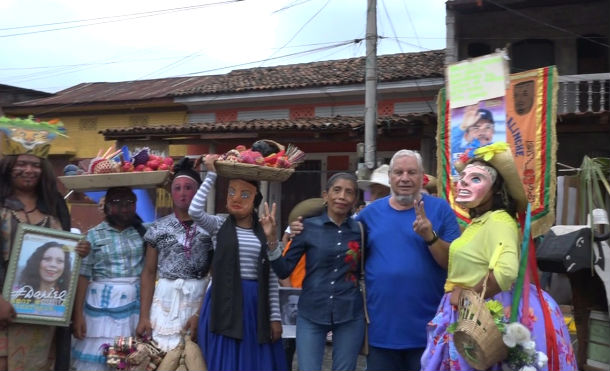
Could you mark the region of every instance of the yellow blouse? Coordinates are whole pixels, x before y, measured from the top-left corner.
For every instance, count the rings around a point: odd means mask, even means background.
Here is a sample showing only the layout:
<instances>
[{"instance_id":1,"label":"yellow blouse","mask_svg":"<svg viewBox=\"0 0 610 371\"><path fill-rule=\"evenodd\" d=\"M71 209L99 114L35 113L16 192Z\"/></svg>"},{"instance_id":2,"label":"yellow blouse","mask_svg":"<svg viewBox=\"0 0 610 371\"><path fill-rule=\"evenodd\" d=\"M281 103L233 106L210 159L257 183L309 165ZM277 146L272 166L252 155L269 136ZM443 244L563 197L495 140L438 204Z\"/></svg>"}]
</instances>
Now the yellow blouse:
<instances>
[{"instance_id":1,"label":"yellow blouse","mask_svg":"<svg viewBox=\"0 0 610 371\"><path fill-rule=\"evenodd\" d=\"M516 221L507 213L503 209L494 211L489 211L481 216L473 219L460 237L452 242L449 249L448 277L444 287L446 292L451 292L455 286L471 288L484 278L488 270L492 270L499 287L503 290L508 290L516 279L518 273L519 255L519 232Z\"/></svg>"}]
</instances>

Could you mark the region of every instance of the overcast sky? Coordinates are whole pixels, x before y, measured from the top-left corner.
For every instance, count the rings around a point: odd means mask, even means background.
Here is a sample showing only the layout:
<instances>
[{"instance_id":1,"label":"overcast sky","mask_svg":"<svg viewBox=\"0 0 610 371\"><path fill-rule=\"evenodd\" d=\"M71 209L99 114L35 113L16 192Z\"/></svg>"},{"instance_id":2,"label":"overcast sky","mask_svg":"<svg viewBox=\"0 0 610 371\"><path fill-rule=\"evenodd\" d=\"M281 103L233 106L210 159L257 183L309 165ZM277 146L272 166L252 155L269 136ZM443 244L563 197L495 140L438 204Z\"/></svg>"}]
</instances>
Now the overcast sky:
<instances>
[{"instance_id":1,"label":"overcast sky","mask_svg":"<svg viewBox=\"0 0 610 371\"><path fill-rule=\"evenodd\" d=\"M76 0L1 0L0 8L0 83L49 92L56 92L84 82L110 82L196 75L222 74L237 69L290 64L364 56L365 43L347 43L365 36L367 0L245 0L241 1L205 0L110 0L98 1ZM445 47L445 0L377 0L378 33L382 38L378 45L378 55L441 49Z\"/></svg>"}]
</instances>

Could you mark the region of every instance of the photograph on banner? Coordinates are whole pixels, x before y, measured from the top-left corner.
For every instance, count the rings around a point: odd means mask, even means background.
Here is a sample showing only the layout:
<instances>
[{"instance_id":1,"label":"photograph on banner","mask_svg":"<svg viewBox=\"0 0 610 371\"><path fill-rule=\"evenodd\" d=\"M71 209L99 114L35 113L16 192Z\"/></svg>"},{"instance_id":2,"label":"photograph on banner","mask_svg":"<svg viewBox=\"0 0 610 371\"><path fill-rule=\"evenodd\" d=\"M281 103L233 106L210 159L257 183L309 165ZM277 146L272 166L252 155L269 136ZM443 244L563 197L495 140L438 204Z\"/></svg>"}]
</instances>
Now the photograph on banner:
<instances>
[{"instance_id":1,"label":"photograph on banner","mask_svg":"<svg viewBox=\"0 0 610 371\"><path fill-rule=\"evenodd\" d=\"M506 110L504 97L499 97L481 101L476 104L452 109L450 113L451 117L451 156L452 164L458 161L460 155L470 148L476 148L500 141L506 141ZM452 165L452 176L457 176L457 172Z\"/></svg>"},{"instance_id":2,"label":"photograph on banner","mask_svg":"<svg viewBox=\"0 0 610 371\"><path fill-rule=\"evenodd\" d=\"M284 287L280 287L279 294L282 329L283 330L282 335L283 338L296 338L296 325L298 310L298 303L301 292L301 288Z\"/></svg>"},{"instance_id":3,"label":"photograph on banner","mask_svg":"<svg viewBox=\"0 0 610 371\"><path fill-rule=\"evenodd\" d=\"M499 52L458 62L450 65L446 69L450 111L450 157L452 165L458 160L459 156L469 149L487 145L499 141L506 141L506 118L505 96L509 81L507 56L504 50ZM456 178L458 174L454 166L451 166L451 178Z\"/></svg>"},{"instance_id":4,"label":"photograph on banner","mask_svg":"<svg viewBox=\"0 0 610 371\"><path fill-rule=\"evenodd\" d=\"M512 74L501 105L495 98L476 102L463 107L451 107L447 94L448 89L441 89L438 98L438 117L437 172L439 180L439 196L448 200L458 217L459 222L464 226L469 222L469 216L454 203L455 164L456 154L464 149L458 146L466 144L467 140L461 141L460 135L464 135L462 128L468 127L468 116L482 108L488 110L494 118L492 142L505 141L510 146L528 201L531 205L532 235L538 236L546 232L555 221L554 210L555 206L556 180L555 168L557 147L556 132L556 120L558 77L557 69L553 66L550 66ZM489 130L486 134L480 133L479 138L486 141L490 134ZM504 107L505 113L496 112L500 106ZM485 111L479 117L489 116Z\"/></svg>"},{"instance_id":5,"label":"photograph on banner","mask_svg":"<svg viewBox=\"0 0 610 371\"><path fill-rule=\"evenodd\" d=\"M70 318L80 263L80 259L75 249L78 242L84 236L77 234L24 224L20 224L18 228L10 259L3 291L5 297L13 306L17 315L15 322L45 324L59 326L68 326Z\"/></svg>"}]
</instances>

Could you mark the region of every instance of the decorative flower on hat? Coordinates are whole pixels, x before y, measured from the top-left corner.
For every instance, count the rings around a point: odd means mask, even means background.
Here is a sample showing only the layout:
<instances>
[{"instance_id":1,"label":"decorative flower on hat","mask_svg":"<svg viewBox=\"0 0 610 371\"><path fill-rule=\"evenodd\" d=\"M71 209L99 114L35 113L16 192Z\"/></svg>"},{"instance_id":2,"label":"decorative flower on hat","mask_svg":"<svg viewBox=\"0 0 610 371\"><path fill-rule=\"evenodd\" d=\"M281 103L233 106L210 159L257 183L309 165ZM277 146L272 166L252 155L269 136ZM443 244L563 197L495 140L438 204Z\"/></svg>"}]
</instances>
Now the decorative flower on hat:
<instances>
[{"instance_id":1,"label":"decorative flower on hat","mask_svg":"<svg viewBox=\"0 0 610 371\"><path fill-rule=\"evenodd\" d=\"M497 154L505 152L509 148L507 142L496 142L474 150L474 154L478 157L482 158L485 161L489 161Z\"/></svg>"},{"instance_id":2,"label":"decorative flower on hat","mask_svg":"<svg viewBox=\"0 0 610 371\"><path fill-rule=\"evenodd\" d=\"M508 150L510 148L506 142L497 142L484 146L480 146L480 143L478 139L475 139L468 145L464 152L460 155L458 159L458 163L464 165L469 161L476 157L488 162L497 154L502 153Z\"/></svg>"}]
</instances>

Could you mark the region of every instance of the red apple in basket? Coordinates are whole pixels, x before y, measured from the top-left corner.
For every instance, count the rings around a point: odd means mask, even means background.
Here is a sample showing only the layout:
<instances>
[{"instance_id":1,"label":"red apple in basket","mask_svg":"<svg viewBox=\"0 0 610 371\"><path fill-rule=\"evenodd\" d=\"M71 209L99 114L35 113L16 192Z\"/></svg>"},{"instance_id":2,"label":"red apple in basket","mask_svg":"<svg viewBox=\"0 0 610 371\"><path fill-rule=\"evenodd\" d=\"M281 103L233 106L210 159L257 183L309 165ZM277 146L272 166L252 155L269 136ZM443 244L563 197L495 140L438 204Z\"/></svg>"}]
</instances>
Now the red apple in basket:
<instances>
[{"instance_id":1,"label":"red apple in basket","mask_svg":"<svg viewBox=\"0 0 610 371\"><path fill-rule=\"evenodd\" d=\"M146 166L147 165L141 164L140 164L136 166L134 170L137 171L141 172L142 171L143 171Z\"/></svg>"},{"instance_id":2,"label":"red apple in basket","mask_svg":"<svg viewBox=\"0 0 610 371\"><path fill-rule=\"evenodd\" d=\"M146 166L152 169L153 170L157 170L161 162L160 161L157 157L156 159L148 160L146 164Z\"/></svg>"},{"instance_id":3,"label":"red apple in basket","mask_svg":"<svg viewBox=\"0 0 610 371\"><path fill-rule=\"evenodd\" d=\"M124 162L122 166L121 167L121 172L132 172L134 171L134 167L132 163L130 162Z\"/></svg>"},{"instance_id":4,"label":"red apple in basket","mask_svg":"<svg viewBox=\"0 0 610 371\"><path fill-rule=\"evenodd\" d=\"M167 165L169 164L163 162L163 163L160 164L157 170L168 170L170 169L170 165Z\"/></svg>"},{"instance_id":5,"label":"red apple in basket","mask_svg":"<svg viewBox=\"0 0 610 371\"><path fill-rule=\"evenodd\" d=\"M147 166L141 171L146 172L154 171L155 170Z\"/></svg>"},{"instance_id":6,"label":"red apple in basket","mask_svg":"<svg viewBox=\"0 0 610 371\"><path fill-rule=\"evenodd\" d=\"M166 158L163 158L161 162L164 164L168 165L168 167L171 167L171 164L172 166L174 162L173 158L169 157L164 157Z\"/></svg>"}]
</instances>

